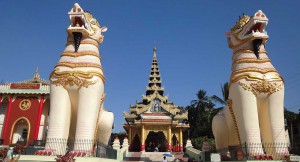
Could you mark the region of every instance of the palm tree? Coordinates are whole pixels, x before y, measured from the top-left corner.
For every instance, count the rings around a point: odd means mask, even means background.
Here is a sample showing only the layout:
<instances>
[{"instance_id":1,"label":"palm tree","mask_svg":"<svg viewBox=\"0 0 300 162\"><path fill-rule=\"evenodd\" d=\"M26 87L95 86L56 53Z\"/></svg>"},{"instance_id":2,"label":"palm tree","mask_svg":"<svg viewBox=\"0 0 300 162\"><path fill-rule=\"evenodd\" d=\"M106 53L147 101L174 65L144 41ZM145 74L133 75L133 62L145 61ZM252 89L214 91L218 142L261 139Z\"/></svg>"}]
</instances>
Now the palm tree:
<instances>
[{"instance_id":1,"label":"palm tree","mask_svg":"<svg viewBox=\"0 0 300 162\"><path fill-rule=\"evenodd\" d=\"M215 95L214 94L211 98L214 103L217 103L223 105L219 108L216 109L219 110L225 107L227 101L229 96L229 86L227 81L226 84L225 82L222 86L221 84L222 95L223 97L222 99Z\"/></svg>"},{"instance_id":2,"label":"palm tree","mask_svg":"<svg viewBox=\"0 0 300 162\"><path fill-rule=\"evenodd\" d=\"M214 110L215 105L212 101L211 97L207 95L206 91L202 89L201 89L196 93L197 98L196 100L192 100L190 106L187 106L188 114L189 121L192 135L192 137L196 137L208 135L208 136L212 136L211 129L211 114Z\"/></svg>"},{"instance_id":3,"label":"palm tree","mask_svg":"<svg viewBox=\"0 0 300 162\"><path fill-rule=\"evenodd\" d=\"M211 100L209 96L207 96L207 92L205 90L201 89L197 92L196 96L197 94L197 98L196 100L192 100L191 103L191 105L192 107L197 109L200 110L204 111L207 105L210 101Z\"/></svg>"}]
</instances>

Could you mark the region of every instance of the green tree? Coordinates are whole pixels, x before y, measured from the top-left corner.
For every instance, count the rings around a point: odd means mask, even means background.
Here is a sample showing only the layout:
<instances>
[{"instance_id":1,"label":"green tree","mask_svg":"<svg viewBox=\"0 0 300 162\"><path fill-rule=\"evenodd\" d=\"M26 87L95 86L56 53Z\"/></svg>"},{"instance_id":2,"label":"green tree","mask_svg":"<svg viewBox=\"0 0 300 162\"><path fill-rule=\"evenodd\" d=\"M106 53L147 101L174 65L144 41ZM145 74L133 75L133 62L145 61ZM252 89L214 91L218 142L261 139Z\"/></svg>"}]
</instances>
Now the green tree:
<instances>
[{"instance_id":1,"label":"green tree","mask_svg":"<svg viewBox=\"0 0 300 162\"><path fill-rule=\"evenodd\" d=\"M222 94L222 98L219 97L215 95L214 94L211 98L213 102L214 103L222 106L219 107L214 109L214 112L213 110L212 115L215 116L220 110L224 109L227 103L227 102L229 95L229 86L228 82L225 83L220 85L221 87Z\"/></svg>"},{"instance_id":2,"label":"green tree","mask_svg":"<svg viewBox=\"0 0 300 162\"><path fill-rule=\"evenodd\" d=\"M219 108L217 109L224 108L228 99L229 95L229 89L228 85L229 86L228 82L227 82L222 85L221 83L222 97L222 98L219 97L215 95L214 94L211 98L213 101L214 102L218 104L219 104L223 105Z\"/></svg>"},{"instance_id":3,"label":"green tree","mask_svg":"<svg viewBox=\"0 0 300 162\"><path fill-rule=\"evenodd\" d=\"M212 101L210 96L208 96L206 91L202 89L197 92L196 97L197 95L197 99L191 101L191 105L187 106L186 108L188 111L188 115L190 127L190 137L194 138L202 136L214 137L211 130L212 112L214 112L214 108L215 104Z\"/></svg>"},{"instance_id":4,"label":"green tree","mask_svg":"<svg viewBox=\"0 0 300 162\"><path fill-rule=\"evenodd\" d=\"M290 123L296 120L298 115L299 114L294 113L296 112L289 111L285 106L284 108L284 118L288 121L286 122Z\"/></svg>"},{"instance_id":5,"label":"green tree","mask_svg":"<svg viewBox=\"0 0 300 162\"><path fill-rule=\"evenodd\" d=\"M210 100L210 98L211 97L207 96L207 92L205 90L201 89L197 92L197 95L196 93L197 98L196 100L192 100L191 102L191 106L194 108L204 111L207 106L207 105Z\"/></svg>"},{"instance_id":6,"label":"green tree","mask_svg":"<svg viewBox=\"0 0 300 162\"><path fill-rule=\"evenodd\" d=\"M228 82L227 82L222 85L221 84L222 95L223 97L221 98L215 95L211 96L208 96L206 91L202 89L199 90L196 95L197 99L192 100L190 105L186 107L186 110L188 110L188 116L190 127L190 136L191 138L195 138L203 136L207 136L209 138L213 138L212 130L211 129L212 121L213 117L217 114L218 111L226 106L226 102L228 98L229 95ZM216 104L220 104L222 106L218 108L215 108Z\"/></svg>"},{"instance_id":7,"label":"green tree","mask_svg":"<svg viewBox=\"0 0 300 162\"><path fill-rule=\"evenodd\" d=\"M207 136L203 136L201 137L193 138L191 141L194 148L201 150L203 145L204 140L205 141L208 142L211 147L211 149L214 149L215 147L215 140L212 138L208 138Z\"/></svg>"}]
</instances>

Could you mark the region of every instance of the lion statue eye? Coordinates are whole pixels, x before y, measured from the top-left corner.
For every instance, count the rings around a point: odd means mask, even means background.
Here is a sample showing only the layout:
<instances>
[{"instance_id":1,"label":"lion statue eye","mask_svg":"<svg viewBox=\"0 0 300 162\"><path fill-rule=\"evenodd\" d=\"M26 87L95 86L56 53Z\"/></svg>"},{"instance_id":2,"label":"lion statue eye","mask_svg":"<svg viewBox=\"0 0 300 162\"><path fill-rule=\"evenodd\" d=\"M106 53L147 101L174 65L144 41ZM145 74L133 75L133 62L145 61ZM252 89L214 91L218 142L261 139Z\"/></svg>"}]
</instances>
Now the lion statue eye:
<instances>
[{"instance_id":1,"label":"lion statue eye","mask_svg":"<svg viewBox=\"0 0 300 162\"><path fill-rule=\"evenodd\" d=\"M96 25L96 24L95 20L91 20L90 22L92 25Z\"/></svg>"}]
</instances>

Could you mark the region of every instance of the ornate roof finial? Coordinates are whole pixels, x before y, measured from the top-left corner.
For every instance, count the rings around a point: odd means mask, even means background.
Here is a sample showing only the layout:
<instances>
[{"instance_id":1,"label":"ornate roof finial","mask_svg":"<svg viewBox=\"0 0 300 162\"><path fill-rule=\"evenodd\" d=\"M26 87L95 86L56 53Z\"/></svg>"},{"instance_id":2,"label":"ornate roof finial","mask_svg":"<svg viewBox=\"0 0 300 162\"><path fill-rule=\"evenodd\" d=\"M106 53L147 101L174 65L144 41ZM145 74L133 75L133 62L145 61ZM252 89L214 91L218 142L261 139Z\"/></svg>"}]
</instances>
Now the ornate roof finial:
<instances>
[{"instance_id":1,"label":"ornate roof finial","mask_svg":"<svg viewBox=\"0 0 300 162\"><path fill-rule=\"evenodd\" d=\"M156 50L157 50L155 46L153 49L154 54L153 58L156 58Z\"/></svg>"},{"instance_id":2,"label":"ornate roof finial","mask_svg":"<svg viewBox=\"0 0 300 162\"><path fill-rule=\"evenodd\" d=\"M38 72L38 68L36 68L36 71L34 76L33 79L33 80L37 81L35 80L40 80L40 76Z\"/></svg>"},{"instance_id":3,"label":"ornate roof finial","mask_svg":"<svg viewBox=\"0 0 300 162\"><path fill-rule=\"evenodd\" d=\"M34 75L32 79L31 77L31 79L18 82L15 83L30 83L28 84L33 83L42 83L44 85L50 85L49 81L42 79L39 74L38 69L37 67Z\"/></svg>"}]
</instances>

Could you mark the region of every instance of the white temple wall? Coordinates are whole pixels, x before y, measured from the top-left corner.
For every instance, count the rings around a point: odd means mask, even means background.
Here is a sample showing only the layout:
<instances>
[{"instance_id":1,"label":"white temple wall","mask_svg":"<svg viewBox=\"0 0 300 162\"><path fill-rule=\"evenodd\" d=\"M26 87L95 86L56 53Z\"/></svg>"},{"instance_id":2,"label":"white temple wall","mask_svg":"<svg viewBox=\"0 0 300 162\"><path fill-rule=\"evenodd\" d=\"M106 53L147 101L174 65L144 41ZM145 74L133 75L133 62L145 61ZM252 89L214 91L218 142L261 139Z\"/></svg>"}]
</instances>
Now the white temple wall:
<instances>
[{"instance_id":1,"label":"white temple wall","mask_svg":"<svg viewBox=\"0 0 300 162\"><path fill-rule=\"evenodd\" d=\"M5 119L5 117L7 109L7 103L2 103L0 109L0 138L2 138L2 132Z\"/></svg>"},{"instance_id":2,"label":"white temple wall","mask_svg":"<svg viewBox=\"0 0 300 162\"><path fill-rule=\"evenodd\" d=\"M4 123L6 113L7 109L7 103L3 103L1 104L0 113L0 124L3 125Z\"/></svg>"},{"instance_id":3,"label":"white temple wall","mask_svg":"<svg viewBox=\"0 0 300 162\"><path fill-rule=\"evenodd\" d=\"M21 124L18 122L15 127L15 132L14 130L13 136L12 143L16 143L22 136L22 133L24 129L27 129L28 131L28 125L26 124Z\"/></svg>"},{"instance_id":4,"label":"white temple wall","mask_svg":"<svg viewBox=\"0 0 300 162\"><path fill-rule=\"evenodd\" d=\"M45 133L44 126L42 125L40 125L39 130L38 136L38 140L40 140L44 139L44 131Z\"/></svg>"}]
</instances>

